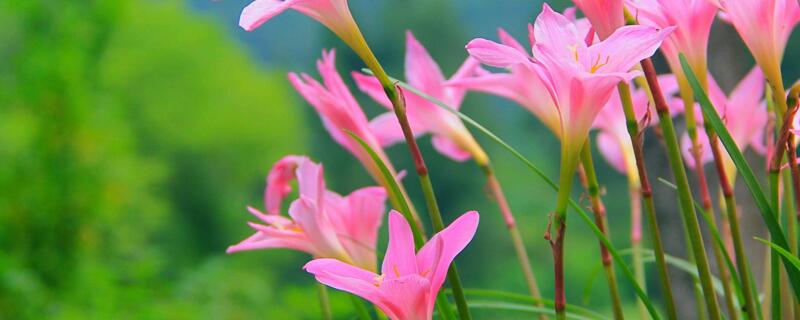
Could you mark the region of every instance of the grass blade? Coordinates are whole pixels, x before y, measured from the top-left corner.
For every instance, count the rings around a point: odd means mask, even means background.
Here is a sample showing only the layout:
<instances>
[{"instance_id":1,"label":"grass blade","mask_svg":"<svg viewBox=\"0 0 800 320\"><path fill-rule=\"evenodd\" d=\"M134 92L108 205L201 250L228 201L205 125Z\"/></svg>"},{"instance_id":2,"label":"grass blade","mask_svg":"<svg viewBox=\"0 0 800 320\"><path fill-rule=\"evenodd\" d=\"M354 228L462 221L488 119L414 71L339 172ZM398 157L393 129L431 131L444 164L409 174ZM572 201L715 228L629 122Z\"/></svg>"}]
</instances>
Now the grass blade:
<instances>
[{"instance_id":1,"label":"grass blade","mask_svg":"<svg viewBox=\"0 0 800 320\"><path fill-rule=\"evenodd\" d=\"M779 246L767 240L761 238L755 237L756 240L768 245L775 251L782 256L790 261L794 267L796 269L800 270L800 259L790 252Z\"/></svg>"}]
</instances>

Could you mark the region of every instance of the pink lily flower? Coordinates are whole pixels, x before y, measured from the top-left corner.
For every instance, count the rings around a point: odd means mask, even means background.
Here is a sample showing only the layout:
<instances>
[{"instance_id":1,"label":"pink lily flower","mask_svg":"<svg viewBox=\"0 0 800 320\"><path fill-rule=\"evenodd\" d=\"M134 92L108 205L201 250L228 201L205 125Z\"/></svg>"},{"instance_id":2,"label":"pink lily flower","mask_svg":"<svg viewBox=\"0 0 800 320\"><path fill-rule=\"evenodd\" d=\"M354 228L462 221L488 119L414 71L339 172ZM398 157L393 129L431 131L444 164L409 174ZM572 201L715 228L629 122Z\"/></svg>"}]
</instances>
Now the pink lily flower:
<instances>
[{"instance_id":1,"label":"pink lily flower","mask_svg":"<svg viewBox=\"0 0 800 320\"><path fill-rule=\"evenodd\" d=\"M679 59L679 54L683 53L693 69L699 76L707 73L707 51L711 28L718 10L714 5L707 0L626 0L627 5L635 10L634 14L641 24L662 28L673 26L677 28L664 42L661 48L673 72L681 83L684 90L689 90Z\"/></svg>"},{"instance_id":2,"label":"pink lily flower","mask_svg":"<svg viewBox=\"0 0 800 320\"><path fill-rule=\"evenodd\" d=\"M315 276L317 281L334 288L355 294L373 303L385 313L391 320L431 320L435 298L444 282L449 266L457 254L461 252L473 238L479 222L479 214L474 211L468 212L457 219L449 226L434 236L416 254L412 233L408 223L399 212L391 211L389 218L389 242L380 275L370 271L333 259L316 259L305 265L304 269Z\"/></svg>"},{"instance_id":3,"label":"pink lily flower","mask_svg":"<svg viewBox=\"0 0 800 320\"><path fill-rule=\"evenodd\" d=\"M477 68L474 76L451 80L448 84L455 87L483 92L506 98L519 104L533 114L555 134L560 137L561 131L561 125L558 110L549 94L545 85L537 73L530 68L522 64L515 64L508 67L508 73L493 73L482 68ZM499 41L504 45L513 49L526 56L528 51L515 39L503 29L498 29Z\"/></svg>"},{"instance_id":4,"label":"pink lily flower","mask_svg":"<svg viewBox=\"0 0 800 320\"><path fill-rule=\"evenodd\" d=\"M474 76L450 81L449 85L461 88L493 94L514 101L525 108L534 115L559 138L561 134L560 115L556 106L539 74L524 64L516 64L508 67L508 73L493 73L481 68L477 69ZM589 37L594 37L594 33L588 19L576 19L576 9L572 7L565 10L563 15L575 24L579 34L585 34ZM498 34L501 44L515 49L531 59L527 49L502 28L499 28ZM533 26L529 24L530 37L533 38Z\"/></svg>"},{"instance_id":5,"label":"pink lily flower","mask_svg":"<svg viewBox=\"0 0 800 320\"><path fill-rule=\"evenodd\" d=\"M597 138L597 146L604 159L617 171L628 176L632 181L638 184L638 172L629 135L621 101L618 92L614 92L608 103L600 112L592 127L598 130ZM658 123L657 117L648 117L650 106L650 100L647 92L642 89L637 89L632 92L633 108L638 121L646 120L648 125L654 125ZM672 75L661 75L658 80L665 96L672 97L678 90L677 79ZM669 110L675 110L674 115L680 110L680 99L672 98L667 102L678 107Z\"/></svg>"},{"instance_id":6,"label":"pink lily flower","mask_svg":"<svg viewBox=\"0 0 800 320\"><path fill-rule=\"evenodd\" d=\"M631 69L640 61L652 55L664 39L671 33L674 28L659 30L646 26L625 26L618 29L607 39L592 45L587 45L585 39L590 38L578 32L576 25L564 16L555 12L545 3L542 13L537 17L531 38L534 39L533 54L536 60L532 61L527 55L512 47L483 39L472 40L467 46L467 50L475 57L487 65L506 68L516 65L523 65L538 73L559 111L561 123L561 136L564 161L570 161L569 165L577 165L577 159L594 121L600 111L610 98L617 84L622 81L629 81L642 73Z\"/></svg>"},{"instance_id":7,"label":"pink lily flower","mask_svg":"<svg viewBox=\"0 0 800 320\"><path fill-rule=\"evenodd\" d=\"M369 154L363 150L361 146L344 132L344 130L350 131L363 140L383 158L383 162L391 166L383 150L380 135L385 134L378 130L383 126L385 122L398 121L385 116L377 119L371 124L362 109L337 71L335 65L335 50L323 51L321 59L317 61L317 67L322 78L321 83L305 73L301 74L291 73L288 76L291 83L307 102L314 107L322 119L324 125L334 140L356 157L368 171L375 180L383 184L383 176L372 160Z\"/></svg>"},{"instance_id":8,"label":"pink lily flower","mask_svg":"<svg viewBox=\"0 0 800 320\"><path fill-rule=\"evenodd\" d=\"M623 0L572 0L575 4L585 15L601 39L606 39L619 28L625 24L623 5Z\"/></svg>"},{"instance_id":9,"label":"pink lily flower","mask_svg":"<svg viewBox=\"0 0 800 320\"><path fill-rule=\"evenodd\" d=\"M252 31L274 17L289 9L295 10L318 21L334 33L360 55L365 54L369 49L349 9L348 0L255 0L243 9L238 24L247 31Z\"/></svg>"},{"instance_id":10,"label":"pink lily flower","mask_svg":"<svg viewBox=\"0 0 800 320\"><path fill-rule=\"evenodd\" d=\"M794 28L800 21L800 2L793 0L709 0L716 4L725 12L728 19L733 25L749 49L768 80L774 84L782 82L780 67L788 40Z\"/></svg>"},{"instance_id":11,"label":"pink lily flower","mask_svg":"<svg viewBox=\"0 0 800 320\"><path fill-rule=\"evenodd\" d=\"M298 156L287 156L276 163L267 177L267 185L265 197L266 214L250 206L247 210L265 224L247 223L257 232L239 243L228 248L227 253L249 250L276 248L284 248L306 252L317 258L332 258L347 262L368 270L375 270L376 264L375 244L385 208L386 192L382 187L370 187L359 189L344 197L326 189L323 176L323 168L306 157ZM297 179L299 197L290 204L287 217L280 214L281 202L291 191L291 181Z\"/></svg>"},{"instance_id":12,"label":"pink lily flower","mask_svg":"<svg viewBox=\"0 0 800 320\"><path fill-rule=\"evenodd\" d=\"M766 147L764 141L764 131L768 121L768 113L766 104L763 100L765 89L765 80L762 71L756 66L748 74L734 89L728 98L713 79L709 76L709 94L712 102L719 112L727 128L740 150L744 151L749 147L761 155L766 154ZM712 161L713 157L708 140L704 130L698 130L698 141L703 149L702 156L703 164ZM693 168L697 165L691 153L691 142L687 134L683 134L682 141L684 158L689 166ZM725 152L725 164L727 172L735 173L735 166ZM699 124L703 124L699 106L695 106Z\"/></svg>"},{"instance_id":13,"label":"pink lily flower","mask_svg":"<svg viewBox=\"0 0 800 320\"><path fill-rule=\"evenodd\" d=\"M486 155L469 132L459 117L437 106L431 102L406 90L404 97L407 107L407 114L412 129L417 136L430 132L433 136L432 141L434 148L442 154L456 161L465 161L472 157L479 161L484 160ZM407 32L405 67L406 79L410 85L458 110L466 93L465 89L446 86L447 82L438 64L411 32ZM405 140L393 110L377 117L371 127L382 145L391 145ZM386 95L382 86L375 77L354 72L353 76L358 87L380 104L391 110L393 106ZM452 77L450 81L456 81L471 75L478 66L478 62L469 57Z\"/></svg>"}]
</instances>

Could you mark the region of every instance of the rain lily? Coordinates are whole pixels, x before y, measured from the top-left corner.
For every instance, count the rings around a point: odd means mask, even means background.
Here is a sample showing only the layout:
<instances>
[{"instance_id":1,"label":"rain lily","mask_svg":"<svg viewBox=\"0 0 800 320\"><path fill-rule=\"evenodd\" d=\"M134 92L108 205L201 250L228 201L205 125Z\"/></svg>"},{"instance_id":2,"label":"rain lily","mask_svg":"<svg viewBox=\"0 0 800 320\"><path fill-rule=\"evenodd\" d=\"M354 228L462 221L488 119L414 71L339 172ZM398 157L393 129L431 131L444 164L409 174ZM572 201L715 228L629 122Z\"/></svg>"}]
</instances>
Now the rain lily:
<instances>
[{"instance_id":1,"label":"rain lily","mask_svg":"<svg viewBox=\"0 0 800 320\"><path fill-rule=\"evenodd\" d=\"M707 52L710 33L712 25L718 10L714 5L707 0L626 0L626 4L635 11L634 14L641 24L659 28L676 27L675 31L665 40L661 48L673 72L677 76L683 90L691 91L682 69L679 58L680 53L684 54L696 74L703 78L707 71Z\"/></svg>"},{"instance_id":2,"label":"rain lily","mask_svg":"<svg viewBox=\"0 0 800 320\"><path fill-rule=\"evenodd\" d=\"M594 120L610 98L618 83L622 81L629 81L641 73L631 70L639 61L652 55L665 37L669 35L673 28L661 30L646 26L625 26L618 29L606 40L590 45L585 44L586 35L580 33L574 23L545 4L542 13L537 17L531 38L535 40L533 47L533 61L525 54L513 47L483 39L476 39L467 44L467 50L476 58L487 65L506 68L521 65L537 73L541 79L557 107L560 116L562 148L565 156L563 160L568 160L577 165L578 156Z\"/></svg>"},{"instance_id":3,"label":"rain lily","mask_svg":"<svg viewBox=\"0 0 800 320\"><path fill-rule=\"evenodd\" d=\"M416 253L412 233L408 223L399 212L392 211L389 216L389 241L380 274L333 259L316 259L305 265L305 270L314 275L319 282L337 289L355 294L373 303L393 320L431 320L435 298L444 282L449 266L457 254L463 250L474 236L479 222L478 212L467 212L433 237Z\"/></svg>"},{"instance_id":4,"label":"rain lily","mask_svg":"<svg viewBox=\"0 0 800 320\"><path fill-rule=\"evenodd\" d=\"M768 113L763 99L765 90L765 81L762 71L756 66L748 74L733 90L729 97L719 88L713 78L709 78L709 97L722 118L727 128L740 150L744 150L750 147L759 154L766 154L766 148L764 141L765 130L768 120ZM713 159L707 136L703 130L698 130L698 139L702 148L702 160L705 164ZM684 135L682 139L684 157L691 168L697 166L691 153L691 143L688 135ZM735 166L725 152L725 166L732 178L735 171ZM700 109L695 112L700 115ZM697 121L702 121L699 115Z\"/></svg>"},{"instance_id":5,"label":"rain lily","mask_svg":"<svg viewBox=\"0 0 800 320\"><path fill-rule=\"evenodd\" d=\"M773 85L782 84L782 78L780 68L787 42L792 31L800 20L800 3L795 0L708 0L716 3L726 14L727 19L731 22L753 55L766 77Z\"/></svg>"},{"instance_id":6,"label":"rain lily","mask_svg":"<svg viewBox=\"0 0 800 320\"><path fill-rule=\"evenodd\" d=\"M481 163L486 161L486 155L474 139L458 116L411 92L405 92L405 99L410 126L416 136L430 132L433 136L433 147L442 154L456 161L464 161L472 157ZM456 109L460 108L466 89L446 86L447 82L439 66L411 32L407 32L405 64L405 76L410 85ZM404 136L394 113L390 111L376 118L372 127L382 145L387 145L404 141ZM353 76L359 88L391 111L392 105L384 92L383 87L375 77L354 72ZM456 81L473 74L478 65L476 60L468 58L450 80Z\"/></svg>"},{"instance_id":7,"label":"rain lily","mask_svg":"<svg viewBox=\"0 0 800 320\"><path fill-rule=\"evenodd\" d=\"M356 157L363 165L376 181L383 185L383 176L368 153L355 141L345 133L345 130L350 131L363 140L383 158L383 162L390 166L390 162L383 151L381 141L378 137L381 133L374 129L383 127L385 122L398 121L384 116L376 120L371 124L361 108L337 71L335 65L335 50L329 51L323 51L321 59L317 61L317 67L322 78L321 84L310 75L290 73L289 80L300 94L317 110L325 126L333 139Z\"/></svg>"},{"instance_id":8,"label":"rain lily","mask_svg":"<svg viewBox=\"0 0 800 320\"><path fill-rule=\"evenodd\" d=\"M266 214L249 206L248 211L265 224L248 223L257 232L243 241L228 248L227 253L249 250L276 248L285 248L306 252L317 258L332 258L347 262L368 270L375 270L376 266L375 244L385 208L386 192L382 187L370 187L359 189L344 197L326 189L323 176L323 168L306 157L298 156L287 156L275 164L268 176L265 197ZM280 214L281 202L291 191L291 180L297 180L299 198L292 202L288 210L288 217Z\"/></svg>"},{"instance_id":9,"label":"rain lily","mask_svg":"<svg viewBox=\"0 0 800 320\"><path fill-rule=\"evenodd\" d=\"M550 96L546 86L537 73L524 64L514 64L507 68L509 72L505 73L493 73L481 68L476 69L475 76L449 81L449 85L476 91L480 91L509 99L521 105L534 115L559 138L561 134L560 116L553 100ZM576 19L576 8L567 8L563 14L566 18L573 22L579 34L586 35L590 38L594 33L588 19ZM515 49L524 55L528 56L530 51L521 44L502 28L499 28L498 34L501 44ZM533 26L529 25L530 36L533 36Z\"/></svg>"},{"instance_id":10,"label":"rain lily","mask_svg":"<svg viewBox=\"0 0 800 320\"><path fill-rule=\"evenodd\" d=\"M245 30L252 31L279 14L289 9L295 10L318 21L332 31L357 53L361 56L371 55L364 39L349 9L347 0L256 0L245 7L241 14L239 24Z\"/></svg>"},{"instance_id":11,"label":"rain lily","mask_svg":"<svg viewBox=\"0 0 800 320\"><path fill-rule=\"evenodd\" d=\"M617 29L625 24L623 9L623 0L572 0L575 4L585 15L601 39L606 39Z\"/></svg>"}]
</instances>

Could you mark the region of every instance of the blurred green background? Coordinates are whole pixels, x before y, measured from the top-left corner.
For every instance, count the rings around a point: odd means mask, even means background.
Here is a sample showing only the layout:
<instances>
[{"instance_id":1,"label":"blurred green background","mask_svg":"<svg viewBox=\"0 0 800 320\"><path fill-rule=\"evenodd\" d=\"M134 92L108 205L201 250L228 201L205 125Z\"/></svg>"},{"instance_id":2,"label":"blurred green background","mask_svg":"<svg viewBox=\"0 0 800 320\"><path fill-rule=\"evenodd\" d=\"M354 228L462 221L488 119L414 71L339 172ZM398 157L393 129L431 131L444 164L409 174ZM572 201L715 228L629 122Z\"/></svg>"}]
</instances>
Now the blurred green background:
<instances>
[{"instance_id":1,"label":"blurred green background","mask_svg":"<svg viewBox=\"0 0 800 320\"><path fill-rule=\"evenodd\" d=\"M224 255L225 248L250 234L246 204L260 206L265 176L273 162L287 154L307 154L326 165L328 185L341 194L373 183L357 162L329 138L312 109L289 86L285 76L288 71L306 71L316 76L314 61L325 47L339 48L338 65L342 74L362 68L356 57L324 28L295 12L284 14L250 34L237 27L238 13L249 1L40 1L0 1L0 319L313 319L319 316L313 278L300 269L309 256L280 249ZM465 59L464 43L475 37L495 38L496 27L504 27L520 39L542 5L540 0L405 0L383 1L351 0L351 7L372 46L392 74L401 75L405 29L412 30L449 74ZM494 203L485 196L482 174L473 163L455 164L432 150L428 138L421 139L447 221L472 208L484 214L477 237L458 260L466 286L526 293L508 237ZM478 137L492 156L520 223L540 284L548 297L552 294L550 249L542 238L555 194L514 159L483 137ZM471 93L463 109L511 143L553 177L557 172L557 142L541 124L520 108L501 99ZM574 216L567 243L568 301L608 313L606 284L600 277L592 284L599 265L597 243L588 229ZM719 26L712 42L713 70L725 76L720 81L727 89L753 64L728 26ZM628 248L627 187L623 178L598 159L615 245ZM669 189L658 187L663 227L674 231L668 250L682 256L680 229ZM332 293L336 318L350 319L350 303L345 293ZM404 170L412 167L403 145L388 150L396 165ZM667 178L656 142L652 145L653 171ZM621 288L631 315L635 310L633 291L622 279ZM527 314L478 312L479 318L521 318ZM800 58L796 34L787 54L788 62ZM370 116L382 111L374 103L357 94ZM421 199L414 176L404 179L414 199ZM799 77L800 65L786 63L787 80ZM567 1L550 1L557 10L567 7ZM691 300L682 309L688 319L692 313ZM686 283L686 277L676 273L676 281ZM651 295L658 298L658 289L650 288Z\"/></svg>"}]
</instances>

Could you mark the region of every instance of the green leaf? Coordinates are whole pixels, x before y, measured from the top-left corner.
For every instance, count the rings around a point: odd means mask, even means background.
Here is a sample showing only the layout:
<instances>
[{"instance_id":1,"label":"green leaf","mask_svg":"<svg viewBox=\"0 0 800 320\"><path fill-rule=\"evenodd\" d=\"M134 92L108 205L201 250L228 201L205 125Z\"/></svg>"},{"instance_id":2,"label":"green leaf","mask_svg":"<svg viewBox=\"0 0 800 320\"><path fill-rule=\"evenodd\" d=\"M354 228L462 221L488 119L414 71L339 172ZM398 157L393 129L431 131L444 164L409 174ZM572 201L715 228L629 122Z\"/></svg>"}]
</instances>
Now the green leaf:
<instances>
[{"instance_id":1,"label":"green leaf","mask_svg":"<svg viewBox=\"0 0 800 320\"><path fill-rule=\"evenodd\" d=\"M534 306L527 304L519 304L503 302L483 301L470 301L468 305L470 309L484 309L491 310L514 311L536 314L540 314L555 315L554 309ZM566 313L566 318L580 320L592 320L596 318L587 317L575 314L568 311Z\"/></svg>"},{"instance_id":2,"label":"green leaf","mask_svg":"<svg viewBox=\"0 0 800 320\"><path fill-rule=\"evenodd\" d=\"M523 155L495 134L468 116L449 106L443 102L397 79L391 78L392 81L396 83L401 87L453 114L461 118L464 122L473 127L488 137L493 141L502 147L528 167L534 174L540 178L554 190L558 192L558 187L555 182ZM583 221L587 224L597 237L609 251L617 265L621 270L625 277L634 288L637 295L646 306L652 318L658 320L661 318L647 294L638 283L633 273L622 259L613 245L604 235L602 231L595 225L592 219L583 209L579 204L570 198L570 205L579 215ZM371 73L368 69L363 72Z\"/></svg>"},{"instance_id":3,"label":"green leaf","mask_svg":"<svg viewBox=\"0 0 800 320\"><path fill-rule=\"evenodd\" d=\"M554 306L554 301L550 299L535 299L528 295L509 292L485 289L465 289L465 294L468 296L486 299L496 299L503 302L514 303L522 303L531 304L540 303L550 307ZM567 312L571 312L577 315L584 316L593 319L605 320L610 318L586 308L571 304L567 304L566 308ZM450 293L449 288L446 292Z\"/></svg>"},{"instance_id":4,"label":"green leaf","mask_svg":"<svg viewBox=\"0 0 800 320\"><path fill-rule=\"evenodd\" d=\"M391 172L378 154L362 139L352 132L345 130L345 133L358 143L370 156L375 164L379 169L385 181L387 181L389 185L389 195L401 207L396 209L405 217L411 227L414 238L416 244L416 248L420 248L424 242L424 236L416 223L411 223L416 220L411 214L410 207L403 196L396 178Z\"/></svg>"},{"instance_id":5,"label":"green leaf","mask_svg":"<svg viewBox=\"0 0 800 320\"><path fill-rule=\"evenodd\" d=\"M761 238L755 237L756 240L768 245L775 251L782 256L790 261L794 267L796 269L800 270L800 259L790 252L779 246L767 240Z\"/></svg>"},{"instance_id":6,"label":"green leaf","mask_svg":"<svg viewBox=\"0 0 800 320\"><path fill-rule=\"evenodd\" d=\"M701 107L706 122L718 136L741 175L751 194L767 227L775 245L785 250L789 247L788 242L774 213L752 169L745 159L702 87L682 53L680 58L683 69ZM796 299L800 299L800 270L792 268L792 262L784 256L782 256Z\"/></svg>"}]
</instances>

